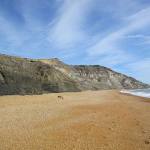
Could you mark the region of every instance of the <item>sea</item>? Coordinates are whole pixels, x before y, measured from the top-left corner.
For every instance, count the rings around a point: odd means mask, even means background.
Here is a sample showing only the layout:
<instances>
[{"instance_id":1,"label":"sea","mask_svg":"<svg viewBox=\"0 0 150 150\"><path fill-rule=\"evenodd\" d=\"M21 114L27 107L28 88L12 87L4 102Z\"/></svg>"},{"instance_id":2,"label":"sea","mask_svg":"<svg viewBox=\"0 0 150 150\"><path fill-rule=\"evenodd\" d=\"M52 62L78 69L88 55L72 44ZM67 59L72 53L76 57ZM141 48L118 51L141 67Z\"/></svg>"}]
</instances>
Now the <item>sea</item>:
<instances>
[{"instance_id":1,"label":"sea","mask_svg":"<svg viewBox=\"0 0 150 150\"><path fill-rule=\"evenodd\" d=\"M134 95L143 97L150 98L150 88L146 88L148 89L140 89L126 90L121 90L121 93L126 93Z\"/></svg>"}]
</instances>

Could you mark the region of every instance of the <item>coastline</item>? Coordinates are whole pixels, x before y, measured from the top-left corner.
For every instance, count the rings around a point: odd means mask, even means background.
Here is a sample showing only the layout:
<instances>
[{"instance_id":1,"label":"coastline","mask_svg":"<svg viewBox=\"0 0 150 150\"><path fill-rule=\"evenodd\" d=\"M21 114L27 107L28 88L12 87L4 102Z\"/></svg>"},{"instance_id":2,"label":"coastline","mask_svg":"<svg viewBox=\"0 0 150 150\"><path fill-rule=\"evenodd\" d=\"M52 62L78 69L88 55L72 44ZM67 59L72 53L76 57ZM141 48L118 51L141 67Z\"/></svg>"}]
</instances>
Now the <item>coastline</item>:
<instances>
[{"instance_id":1,"label":"coastline","mask_svg":"<svg viewBox=\"0 0 150 150\"><path fill-rule=\"evenodd\" d=\"M123 93L117 90L105 90L103 91L90 91L71 93L55 93L39 95L17 96L0 96L0 144L2 149L6 150L10 148L13 150L17 150L30 149L35 150L39 149L66 150L75 149L80 150L87 149L98 150L96 149L113 150L135 150L139 149L150 150L150 106L149 99L141 97ZM63 100L58 99L58 95L63 96Z\"/></svg>"},{"instance_id":2,"label":"coastline","mask_svg":"<svg viewBox=\"0 0 150 150\"><path fill-rule=\"evenodd\" d=\"M141 97L150 99L150 88L146 88L148 89L130 89L132 90L128 89L130 90L125 89L120 91L120 93L123 93L132 95ZM148 93L145 93L145 90L148 90Z\"/></svg>"}]
</instances>

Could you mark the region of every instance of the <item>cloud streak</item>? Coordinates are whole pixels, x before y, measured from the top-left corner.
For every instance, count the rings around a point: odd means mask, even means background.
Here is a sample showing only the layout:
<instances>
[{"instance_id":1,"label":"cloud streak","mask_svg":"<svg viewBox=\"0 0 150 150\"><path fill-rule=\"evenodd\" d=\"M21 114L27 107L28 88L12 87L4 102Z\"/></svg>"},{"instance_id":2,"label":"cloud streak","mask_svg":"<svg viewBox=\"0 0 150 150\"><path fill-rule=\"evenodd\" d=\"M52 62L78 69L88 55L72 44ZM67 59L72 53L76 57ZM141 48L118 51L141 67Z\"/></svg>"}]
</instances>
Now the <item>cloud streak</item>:
<instances>
[{"instance_id":1,"label":"cloud streak","mask_svg":"<svg viewBox=\"0 0 150 150\"><path fill-rule=\"evenodd\" d=\"M103 38L99 40L88 49L88 52L89 56L106 55L106 54L111 57L112 53L113 54L116 56L117 54L119 58L122 54L124 50L121 46L121 41L123 41L125 36L126 36L129 34L142 28L148 27L150 24L150 20L149 16L150 12L150 7L145 9L144 9L136 13L131 16L124 19L124 25L117 30L107 35ZM124 55L123 56L124 58Z\"/></svg>"},{"instance_id":2,"label":"cloud streak","mask_svg":"<svg viewBox=\"0 0 150 150\"><path fill-rule=\"evenodd\" d=\"M86 39L87 39L87 36L83 29L84 29L84 21L86 17L86 14L89 9L91 0L76 0L78 1L65 0L64 3L59 10L59 15L53 21L49 26L49 32L48 39L50 42L50 43L54 45L58 48L62 49L66 49L73 48L75 45L80 44Z\"/></svg>"}]
</instances>

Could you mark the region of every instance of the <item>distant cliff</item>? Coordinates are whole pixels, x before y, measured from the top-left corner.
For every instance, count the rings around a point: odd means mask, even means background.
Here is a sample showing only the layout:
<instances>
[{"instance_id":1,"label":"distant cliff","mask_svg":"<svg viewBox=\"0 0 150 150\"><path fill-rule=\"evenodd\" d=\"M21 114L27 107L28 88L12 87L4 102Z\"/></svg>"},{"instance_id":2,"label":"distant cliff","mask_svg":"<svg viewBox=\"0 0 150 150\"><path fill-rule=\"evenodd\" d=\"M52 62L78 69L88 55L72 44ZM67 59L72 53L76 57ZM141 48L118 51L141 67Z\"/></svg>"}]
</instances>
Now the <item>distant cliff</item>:
<instances>
[{"instance_id":1,"label":"distant cliff","mask_svg":"<svg viewBox=\"0 0 150 150\"><path fill-rule=\"evenodd\" d=\"M145 88L149 86L135 79L119 73L115 72L108 68L97 65L89 66L84 65L74 66L65 64L56 58L54 59L43 59L37 60L21 58L3 55L0 55L0 95L24 94L39 94L51 92L66 92L88 90L112 89L120 89L124 88L128 89L133 88Z\"/></svg>"}]
</instances>

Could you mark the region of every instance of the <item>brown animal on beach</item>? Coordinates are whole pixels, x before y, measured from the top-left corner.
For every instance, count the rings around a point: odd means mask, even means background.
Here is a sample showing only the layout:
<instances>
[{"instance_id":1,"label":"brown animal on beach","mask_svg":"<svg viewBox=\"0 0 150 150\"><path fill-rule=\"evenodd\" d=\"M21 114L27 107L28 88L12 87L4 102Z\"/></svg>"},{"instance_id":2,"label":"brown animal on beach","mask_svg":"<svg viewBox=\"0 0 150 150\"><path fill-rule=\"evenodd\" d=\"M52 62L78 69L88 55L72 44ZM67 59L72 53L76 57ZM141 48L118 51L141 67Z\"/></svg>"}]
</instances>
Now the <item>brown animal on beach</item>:
<instances>
[{"instance_id":1,"label":"brown animal on beach","mask_svg":"<svg viewBox=\"0 0 150 150\"><path fill-rule=\"evenodd\" d=\"M63 100L64 99L63 96L58 96L58 99L62 99Z\"/></svg>"}]
</instances>

